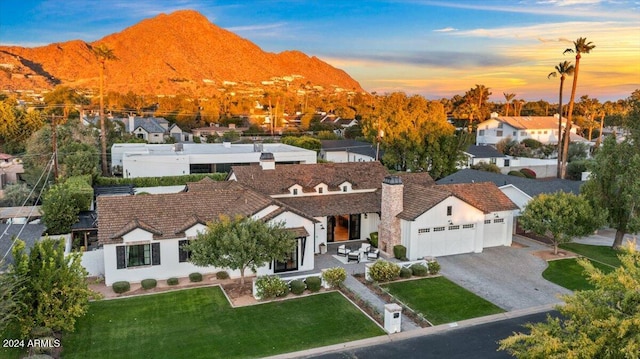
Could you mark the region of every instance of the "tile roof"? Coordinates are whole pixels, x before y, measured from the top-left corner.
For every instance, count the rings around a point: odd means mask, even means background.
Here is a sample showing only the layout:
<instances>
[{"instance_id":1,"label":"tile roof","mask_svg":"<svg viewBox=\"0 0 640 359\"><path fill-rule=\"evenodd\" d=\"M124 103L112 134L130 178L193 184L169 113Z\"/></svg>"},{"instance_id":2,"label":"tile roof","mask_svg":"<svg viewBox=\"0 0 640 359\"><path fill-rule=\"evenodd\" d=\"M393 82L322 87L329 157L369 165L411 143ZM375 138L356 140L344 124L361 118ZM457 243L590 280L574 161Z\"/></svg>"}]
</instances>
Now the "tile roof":
<instances>
[{"instance_id":1,"label":"tile roof","mask_svg":"<svg viewBox=\"0 0 640 359\"><path fill-rule=\"evenodd\" d=\"M558 125L558 119L553 116L500 116L491 119L506 123L512 127L519 129L557 129ZM566 118L563 118L563 124L566 122Z\"/></svg>"},{"instance_id":2,"label":"tile roof","mask_svg":"<svg viewBox=\"0 0 640 359\"><path fill-rule=\"evenodd\" d=\"M448 184L463 183L484 182L489 181L498 186L502 186L510 184L521 190L531 197L535 196L542 193L553 193L559 191L570 193L579 194L581 186L584 182L553 178L547 179L531 179L470 169L463 169L452 174L437 181L438 184Z\"/></svg>"},{"instance_id":3,"label":"tile roof","mask_svg":"<svg viewBox=\"0 0 640 359\"><path fill-rule=\"evenodd\" d=\"M298 209L314 217L319 217L332 215L366 213L375 213L380 212L380 189L373 192L356 193L342 194L332 194L312 196L288 197L278 199L280 201L290 206Z\"/></svg>"},{"instance_id":4,"label":"tile roof","mask_svg":"<svg viewBox=\"0 0 640 359\"><path fill-rule=\"evenodd\" d=\"M378 162L349 162L347 163L324 163L318 164L276 165L274 170L264 170L259 166L232 166L232 172L236 177L237 181L265 194L271 195L288 194L291 186L297 184L303 187L303 191L309 191L322 182L328 186L330 191L335 191L339 189L339 185L345 182L350 182L354 190L381 188L382 179L389 173L384 166Z\"/></svg>"},{"instance_id":5,"label":"tile roof","mask_svg":"<svg viewBox=\"0 0 640 359\"><path fill-rule=\"evenodd\" d=\"M406 184L404 188L403 197L403 211L396 217L403 219L412 221L436 205L452 195L449 191L443 190L438 186L424 186L413 184Z\"/></svg>"},{"instance_id":6,"label":"tile roof","mask_svg":"<svg viewBox=\"0 0 640 359\"><path fill-rule=\"evenodd\" d=\"M156 233L157 239L175 238L176 231L183 230L185 225L195 217L202 221L212 221L222 214L230 216L240 215L245 216L251 215L275 202L270 197L266 196L235 182L214 182L209 184L209 188L195 191L165 194L128 196L117 197L103 196L97 198L98 226L98 239L101 244L121 242L121 236L127 233L136 223L141 228L145 228Z\"/></svg>"},{"instance_id":7,"label":"tile roof","mask_svg":"<svg viewBox=\"0 0 640 359\"><path fill-rule=\"evenodd\" d=\"M435 184L435 182L428 172L400 172L393 174L400 177L404 185L410 184L414 184L424 186L431 186Z\"/></svg>"}]
</instances>

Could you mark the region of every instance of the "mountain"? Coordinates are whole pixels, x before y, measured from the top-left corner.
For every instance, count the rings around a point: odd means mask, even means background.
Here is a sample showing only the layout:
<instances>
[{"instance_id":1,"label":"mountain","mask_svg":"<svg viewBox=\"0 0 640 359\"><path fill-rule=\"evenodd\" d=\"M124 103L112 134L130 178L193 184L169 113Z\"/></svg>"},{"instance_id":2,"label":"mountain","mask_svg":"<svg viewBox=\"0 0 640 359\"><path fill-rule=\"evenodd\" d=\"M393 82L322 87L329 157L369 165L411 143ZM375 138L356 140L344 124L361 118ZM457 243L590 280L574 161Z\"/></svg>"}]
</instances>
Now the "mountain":
<instances>
[{"instance_id":1,"label":"mountain","mask_svg":"<svg viewBox=\"0 0 640 359\"><path fill-rule=\"evenodd\" d=\"M106 91L129 92L148 94L175 94L179 93L210 94L221 88L241 84L246 87L263 87L263 80L269 85L274 77L296 89L304 84L319 85L326 89L337 87L347 90L363 91L361 86L345 72L330 65L315 57L310 57L298 51L287 51L276 54L265 52L253 43L213 24L205 17L196 11L182 10L167 15L161 14L89 44L78 40L32 48L12 46L0 46L0 84L3 89L47 89L59 84L86 89L96 89L99 84L99 63L92 52L92 46L103 44L112 49L118 60L106 62Z\"/></svg>"}]
</instances>

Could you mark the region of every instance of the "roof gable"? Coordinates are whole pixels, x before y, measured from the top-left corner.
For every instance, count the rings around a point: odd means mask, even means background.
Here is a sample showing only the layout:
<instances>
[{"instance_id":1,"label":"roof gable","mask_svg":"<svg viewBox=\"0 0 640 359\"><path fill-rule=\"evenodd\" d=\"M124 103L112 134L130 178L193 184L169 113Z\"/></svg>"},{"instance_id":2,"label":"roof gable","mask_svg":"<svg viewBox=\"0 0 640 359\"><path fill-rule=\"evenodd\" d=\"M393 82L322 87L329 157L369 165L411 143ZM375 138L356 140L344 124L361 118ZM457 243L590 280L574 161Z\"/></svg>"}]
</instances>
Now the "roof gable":
<instances>
[{"instance_id":1,"label":"roof gable","mask_svg":"<svg viewBox=\"0 0 640 359\"><path fill-rule=\"evenodd\" d=\"M520 130L533 129L557 129L558 125L558 119L553 116L497 116L499 117L494 117L487 121L495 120L496 121L505 123L512 127ZM563 126L567 119L563 117ZM482 124L477 127L480 128Z\"/></svg>"}]
</instances>

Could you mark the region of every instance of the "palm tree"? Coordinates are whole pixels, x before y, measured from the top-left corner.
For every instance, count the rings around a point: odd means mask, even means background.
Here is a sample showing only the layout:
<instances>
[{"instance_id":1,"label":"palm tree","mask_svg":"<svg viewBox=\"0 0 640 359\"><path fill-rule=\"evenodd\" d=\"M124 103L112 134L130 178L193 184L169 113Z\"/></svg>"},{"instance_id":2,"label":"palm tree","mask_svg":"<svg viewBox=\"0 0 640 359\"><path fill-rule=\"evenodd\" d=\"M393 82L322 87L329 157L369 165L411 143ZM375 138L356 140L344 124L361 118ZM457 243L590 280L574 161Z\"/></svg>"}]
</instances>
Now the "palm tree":
<instances>
[{"instance_id":1,"label":"palm tree","mask_svg":"<svg viewBox=\"0 0 640 359\"><path fill-rule=\"evenodd\" d=\"M107 158L107 138L104 117L104 73L106 61L113 60L117 60L117 58L114 54L112 49L103 44L99 44L99 45L92 47L92 51L100 63L100 115L101 149L102 175L106 177L109 173Z\"/></svg>"},{"instance_id":2,"label":"palm tree","mask_svg":"<svg viewBox=\"0 0 640 359\"><path fill-rule=\"evenodd\" d=\"M504 96L506 101L505 108L505 116L508 116L509 114L509 109L511 100L512 100L515 98L516 94L512 93L503 93Z\"/></svg>"},{"instance_id":3,"label":"palm tree","mask_svg":"<svg viewBox=\"0 0 640 359\"><path fill-rule=\"evenodd\" d=\"M575 104L575 99L581 54L588 54L595 46L591 42L587 42L587 38L579 37L574 43L574 49L569 48L564 51L564 54L576 52L575 61L575 65L572 89L567 116L567 125L565 128L565 133L563 141L563 153L567 153L568 149L574 104ZM567 159L565 155L562 162L562 178L565 178L566 174Z\"/></svg>"},{"instance_id":4,"label":"palm tree","mask_svg":"<svg viewBox=\"0 0 640 359\"><path fill-rule=\"evenodd\" d=\"M555 71L550 73L547 78L554 77L560 75L559 102L558 112L559 116L558 121L558 137L557 150L558 156L557 175L558 179L562 177L562 163L563 163L561 134L562 130L562 107L563 87L566 76L571 76L574 72L574 66L568 61L564 61L555 66Z\"/></svg>"}]
</instances>

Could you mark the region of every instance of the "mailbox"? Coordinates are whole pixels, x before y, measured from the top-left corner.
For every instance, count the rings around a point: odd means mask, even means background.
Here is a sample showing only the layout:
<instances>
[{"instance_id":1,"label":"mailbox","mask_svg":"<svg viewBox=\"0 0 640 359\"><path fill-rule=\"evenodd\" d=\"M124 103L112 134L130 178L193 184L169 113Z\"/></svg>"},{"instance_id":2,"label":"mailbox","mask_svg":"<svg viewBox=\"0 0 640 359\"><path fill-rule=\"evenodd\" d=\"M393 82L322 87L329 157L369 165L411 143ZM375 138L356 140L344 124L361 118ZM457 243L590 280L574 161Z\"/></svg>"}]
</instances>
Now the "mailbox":
<instances>
[{"instance_id":1,"label":"mailbox","mask_svg":"<svg viewBox=\"0 0 640 359\"><path fill-rule=\"evenodd\" d=\"M384 328L389 334L396 333L401 331L401 313L402 309L399 305L394 303L384 305L385 312L384 319Z\"/></svg>"}]
</instances>

